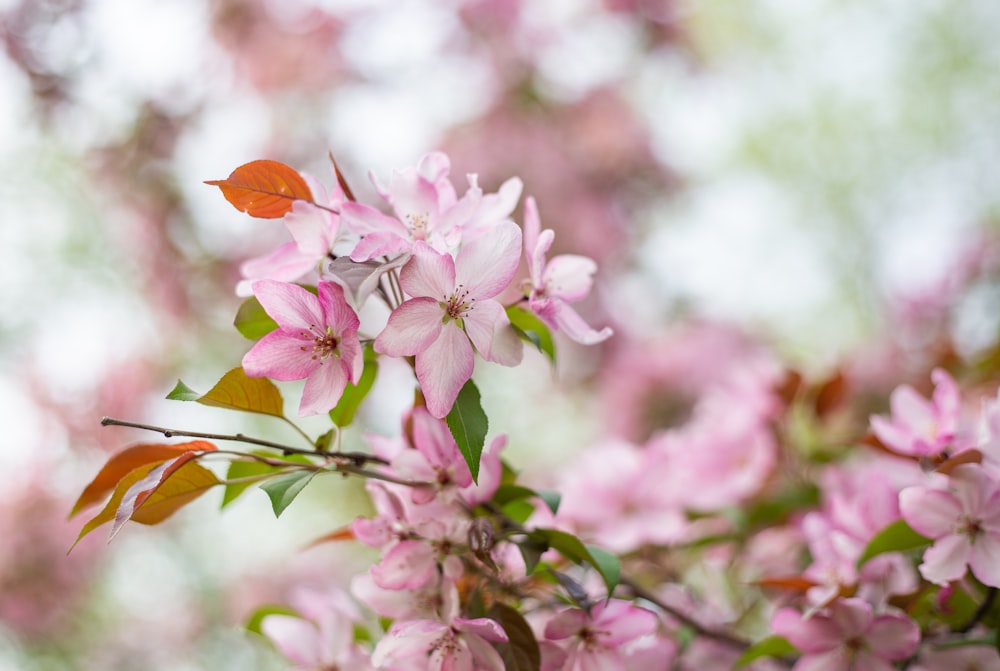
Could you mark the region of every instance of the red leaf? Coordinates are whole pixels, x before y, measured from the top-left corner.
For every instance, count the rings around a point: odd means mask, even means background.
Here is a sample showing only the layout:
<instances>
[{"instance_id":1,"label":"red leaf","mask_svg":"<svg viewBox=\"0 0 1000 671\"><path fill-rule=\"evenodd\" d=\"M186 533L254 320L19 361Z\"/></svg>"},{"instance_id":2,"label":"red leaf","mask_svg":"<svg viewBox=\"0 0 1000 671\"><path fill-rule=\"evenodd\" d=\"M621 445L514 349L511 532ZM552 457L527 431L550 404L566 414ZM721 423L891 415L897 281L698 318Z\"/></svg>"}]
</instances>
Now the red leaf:
<instances>
[{"instance_id":1,"label":"red leaf","mask_svg":"<svg viewBox=\"0 0 1000 671\"><path fill-rule=\"evenodd\" d=\"M973 448L958 453L942 462L935 470L948 476L957 466L965 464L978 464L982 463L983 456L980 450Z\"/></svg>"},{"instance_id":2,"label":"red leaf","mask_svg":"<svg viewBox=\"0 0 1000 671\"><path fill-rule=\"evenodd\" d=\"M355 536L352 527L349 525L320 537L312 541L307 547L310 548L328 542L334 542L348 540L354 540Z\"/></svg>"},{"instance_id":3,"label":"red leaf","mask_svg":"<svg viewBox=\"0 0 1000 671\"><path fill-rule=\"evenodd\" d=\"M804 593L809 589L817 585L817 583L809 579L802 576L791 575L789 576L780 576L765 578L756 581L756 584L762 587L769 587L778 588Z\"/></svg>"},{"instance_id":4,"label":"red leaf","mask_svg":"<svg viewBox=\"0 0 1000 671\"><path fill-rule=\"evenodd\" d=\"M226 180L209 180L206 184L217 186L221 189L225 198L239 210L260 218L281 218L290 211L295 201L300 200L313 203L313 197L310 189L300 174L292 168L282 163L269 160L258 160L239 166Z\"/></svg>"},{"instance_id":5,"label":"red leaf","mask_svg":"<svg viewBox=\"0 0 1000 671\"><path fill-rule=\"evenodd\" d=\"M185 452L196 452L213 451L217 449L213 444L206 441L197 440L191 442L176 444L142 444L131 446L112 456L100 471L84 490L71 511L70 517L75 516L84 508L101 500L126 476L140 467L149 464L157 464L174 458Z\"/></svg>"}]
</instances>

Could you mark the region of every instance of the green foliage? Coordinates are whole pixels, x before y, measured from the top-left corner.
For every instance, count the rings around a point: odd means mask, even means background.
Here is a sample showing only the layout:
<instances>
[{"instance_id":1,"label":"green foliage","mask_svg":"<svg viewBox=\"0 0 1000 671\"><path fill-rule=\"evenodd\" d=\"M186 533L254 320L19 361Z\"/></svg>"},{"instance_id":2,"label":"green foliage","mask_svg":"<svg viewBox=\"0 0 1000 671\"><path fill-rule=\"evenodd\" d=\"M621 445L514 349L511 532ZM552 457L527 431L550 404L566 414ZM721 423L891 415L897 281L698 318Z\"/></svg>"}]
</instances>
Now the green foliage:
<instances>
[{"instance_id":1,"label":"green foliage","mask_svg":"<svg viewBox=\"0 0 1000 671\"><path fill-rule=\"evenodd\" d=\"M506 307L506 312L511 323L521 339L531 343L548 357L551 362L555 363L555 345L549 328L530 311L517 304Z\"/></svg>"},{"instance_id":2,"label":"green foliage","mask_svg":"<svg viewBox=\"0 0 1000 671\"><path fill-rule=\"evenodd\" d=\"M489 426L488 419L482 407L480 393L474 382L470 378L460 391L451 411L447 414L446 421L459 448L468 465L474 481L478 483L478 478L481 456Z\"/></svg>"},{"instance_id":3,"label":"green foliage","mask_svg":"<svg viewBox=\"0 0 1000 671\"><path fill-rule=\"evenodd\" d=\"M225 508L237 498L258 479L262 480L279 472L282 467L259 461L232 461L227 472L226 481L247 480L242 482L226 482L221 508ZM293 455L280 459L291 464L307 464L311 463L306 457L299 455ZM262 452L255 452L254 454L274 460L275 456Z\"/></svg>"},{"instance_id":4,"label":"green foliage","mask_svg":"<svg viewBox=\"0 0 1000 671\"><path fill-rule=\"evenodd\" d=\"M553 514L557 513L561 500L561 496L558 492L550 490L534 490L530 488L518 485L503 484L499 487L493 497L493 503L502 508L511 503L529 498L536 497L543 501Z\"/></svg>"},{"instance_id":5,"label":"green foliage","mask_svg":"<svg viewBox=\"0 0 1000 671\"><path fill-rule=\"evenodd\" d=\"M257 340L277 329L278 325L265 311L257 298L252 296L244 300L237 312L234 322L236 328L246 339Z\"/></svg>"},{"instance_id":6,"label":"green foliage","mask_svg":"<svg viewBox=\"0 0 1000 671\"><path fill-rule=\"evenodd\" d=\"M529 575L536 568L540 556L549 549L555 549L567 559L577 564L587 563L600 574L606 586L608 596L612 594L620 579L620 563L616 555L599 548L586 545L577 537L566 532L550 528L538 528L526 533L526 538L516 541L528 567L527 571Z\"/></svg>"},{"instance_id":7,"label":"green foliage","mask_svg":"<svg viewBox=\"0 0 1000 671\"><path fill-rule=\"evenodd\" d=\"M364 348L364 368L361 376L356 384L348 383L338 404L329 412L329 416L336 426L345 427L351 424L358 409L363 401L370 391L376 378L378 368L377 357L371 344L366 344Z\"/></svg>"},{"instance_id":8,"label":"green foliage","mask_svg":"<svg viewBox=\"0 0 1000 671\"><path fill-rule=\"evenodd\" d=\"M316 474L316 471L309 470L307 471L295 471L281 475L261 485L261 489L265 491L270 499L276 517L280 517L282 513L300 493Z\"/></svg>"},{"instance_id":9,"label":"green foliage","mask_svg":"<svg viewBox=\"0 0 1000 671\"><path fill-rule=\"evenodd\" d=\"M494 644L504 662L504 668L508 671L538 671L540 667L541 657L538 643L530 626L518 611L500 602L494 602L488 612L488 617L499 623L503 628L508 637L508 641Z\"/></svg>"},{"instance_id":10,"label":"green foliage","mask_svg":"<svg viewBox=\"0 0 1000 671\"><path fill-rule=\"evenodd\" d=\"M735 664L736 669L742 668L756 660L765 657L781 657L797 653L796 649L788 640L783 637L774 635L763 639L746 650L740 657Z\"/></svg>"},{"instance_id":11,"label":"green foliage","mask_svg":"<svg viewBox=\"0 0 1000 671\"><path fill-rule=\"evenodd\" d=\"M933 541L914 531L904 520L900 519L892 523L876 534L867 546L857 562L859 568L869 560L878 555L890 552L899 552L921 548L929 546Z\"/></svg>"}]
</instances>

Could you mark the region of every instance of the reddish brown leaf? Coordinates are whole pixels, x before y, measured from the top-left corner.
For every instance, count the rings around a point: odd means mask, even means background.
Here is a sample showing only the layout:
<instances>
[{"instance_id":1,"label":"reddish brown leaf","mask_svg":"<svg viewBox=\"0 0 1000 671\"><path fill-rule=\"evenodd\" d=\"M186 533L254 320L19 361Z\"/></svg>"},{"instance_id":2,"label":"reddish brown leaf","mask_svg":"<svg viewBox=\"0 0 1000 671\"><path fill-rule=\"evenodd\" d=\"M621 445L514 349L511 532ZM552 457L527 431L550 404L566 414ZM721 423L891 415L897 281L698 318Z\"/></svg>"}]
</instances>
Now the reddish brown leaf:
<instances>
[{"instance_id":1,"label":"reddish brown leaf","mask_svg":"<svg viewBox=\"0 0 1000 671\"><path fill-rule=\"evenodd\" d=\"M337 181L347 200L350 201L357 201L346 180L341 172L332 152L330 152L329 157L333 165Z\"/></svg>"},{"instance_id":2,"label":"reddish brown leaf","mask_svg":"<svg viewBox=\"0 0 1000 671\"><path fill-rule=\"evenodd\" d=\"M226 180L208 180L206 184L217 186L221 189L225 198L239 210L260 218L281 218L290 211L295 201L314 202L310 188L300 174L292 168L282 163L269 160L256 160L238 167Z\"/></svg>"},{"instance_id":3,"label":"reddish brown leaf","mask_svg":"<svg viewBox=\"0 0 1000 671\"><path fill-rule=\"evenodd\" d=\"M955 467L965 464L981 464L983 456L980 450L972 448L961 452L945 460L936 469L936 471L949 476Z\"/></svg>"},{"instance_id":4,"label":"reddish brown leaf","mask_svg":"<svg viewBox=\"0 0 1000 671\"><path fill-rule=\"evenodd\" d=\"M793 369L786 369L782 378L777 384L774 390L776 394L783 402L787 406L793 402L801 388L803 379L801 374L797 371Z\"/></svg>"},{"instance_id":5,"label":"reddish brown leaf","mask_svg":"<svg viewBox=\"0 0 1000 671\"><path fill-rule=\"evenodd\" d=\"M779 576L761 579L755 582L758 586L777 588L803 593L817 584L813 581L804 577L792 575L793 576Z\"/></svg>"},{"instance_id":6,"label":"reddish brown leaf","mask_svg":"<svg viewBox=\"0 0 1000 671\"><path fill-rule=\"evenodd\" d=\"M843 402L846 394L846 381L840 370L837 370L833 376L822 384L818 390L815 402L815 411L818 417L822 418L826 416Z\"/></svg>"},{"instance_id":7,"label":"reddish brown leaf","mask_svg":"<svg viewBox=\"0 0 1000 671\"><path fill-rule=\"evenodd\" d=\"M117 483L113 495L102 511L88 522L81 531L76 542L98 527L113 520L112 539L126 522L130 519L146 524L156 524L166 519L182 506L200 496L204 491L220 482L212 472L193 462L204 452L188 451L168 461L144 464L129 473Z\"/></svg>"},{"instance_id":8,"label":"reddish brown leaf","mask_svg":"<svg viewBox=\"0 0 1000 671\"><path fill-rule=\"evenodd\" d=\"M97 502L107 496L125 476L142 466L149 464L155 465L174 458L186 452L194 452L213 451L217 449L213 444L202 440L176 444L142 444L131 446L112 456L101 470L83 491L70 513L71 518L84 508Z\"/></svg>"},{"instance_id":9,"label":"reddish brown leaf","mask_svg":"<svg viewBox=\"0 0 1000 671\"><path fill-rule=\"evenodd\" d=\"M320 537L312 541L307 547L313 547L328 542L334 542L348 540L354 540L355 536L351 526L347 526Z\"/></svg>"}]
</instances>

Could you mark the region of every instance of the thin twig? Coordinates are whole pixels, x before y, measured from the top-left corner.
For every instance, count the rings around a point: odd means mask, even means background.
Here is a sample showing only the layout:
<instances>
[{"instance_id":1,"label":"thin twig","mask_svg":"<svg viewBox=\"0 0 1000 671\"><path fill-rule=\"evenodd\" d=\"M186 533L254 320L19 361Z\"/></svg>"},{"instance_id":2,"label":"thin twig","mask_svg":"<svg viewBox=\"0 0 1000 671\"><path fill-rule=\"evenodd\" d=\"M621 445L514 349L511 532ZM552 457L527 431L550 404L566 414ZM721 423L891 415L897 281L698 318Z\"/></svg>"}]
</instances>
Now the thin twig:
<instances>
[{"instance_id":1,"label":"thin twig","mask_svg":"<svg viewBox=\"0 0 1000 671\"><path fill-rule=\"evenodd\" d=\"M956 631L959 633L967 633L984 617L991 608L996 598L998 589L995 587L990 587L984 600L966 623Z\"/></svg>"},{"instance_id":2,"label":"thin twig","mask_svg":"<svg viewBox=\"0 0 1000 671\"><path fill-rule=\"evenodd\" d=\"M168 438L178 436L247 443L280 450L285 454L296 454L314 457L320 457L331 460L342 460L359 465L370 463L386 465L387 461L377 456L359 452L320 452L292 447L284 444L252 437L240 433L234 434L221 434L190 431L160 427L105 417L101 420L101 426L120 426L140 429L160 433Z\"/></svg>"}]
</instances>

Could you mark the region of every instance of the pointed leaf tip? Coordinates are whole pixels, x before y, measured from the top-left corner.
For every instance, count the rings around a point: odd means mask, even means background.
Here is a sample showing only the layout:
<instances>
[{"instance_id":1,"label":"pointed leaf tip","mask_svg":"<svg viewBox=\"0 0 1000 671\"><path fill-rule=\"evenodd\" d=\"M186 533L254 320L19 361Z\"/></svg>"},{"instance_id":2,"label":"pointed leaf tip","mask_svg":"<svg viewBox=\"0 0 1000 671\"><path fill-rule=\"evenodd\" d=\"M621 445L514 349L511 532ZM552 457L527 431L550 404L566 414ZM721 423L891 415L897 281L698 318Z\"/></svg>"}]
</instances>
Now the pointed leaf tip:
<instances>
[{"instance_id":1,"label":"pointed leaf tip","mask_svg":"<svg viewBox=\"0 0 1000 671\"><path fill-rule=\"evenodd\" d=\"M481 456L486 436L488 432L488 419L482 407L480 393L474 382L470 379L463 386L451 410L446 417L446 421L459 448L469 467L473 480L478 483L478 478Z\"/></svg>"}]
</instances>

